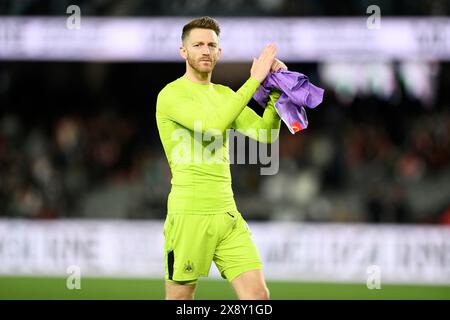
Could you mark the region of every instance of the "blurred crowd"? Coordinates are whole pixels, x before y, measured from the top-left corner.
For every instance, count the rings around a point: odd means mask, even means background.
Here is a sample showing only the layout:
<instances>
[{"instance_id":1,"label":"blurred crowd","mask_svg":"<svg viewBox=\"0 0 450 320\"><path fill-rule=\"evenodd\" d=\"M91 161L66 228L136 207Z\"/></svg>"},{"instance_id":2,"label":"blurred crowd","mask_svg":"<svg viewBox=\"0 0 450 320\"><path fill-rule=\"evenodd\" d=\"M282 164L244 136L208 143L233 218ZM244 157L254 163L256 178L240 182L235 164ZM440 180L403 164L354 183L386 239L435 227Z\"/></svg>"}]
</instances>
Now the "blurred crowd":
<instances>
[{"instance_id":1,"label":"blurred crowd","mask_svg":"<svg viewBox=\"0 0 450 320\"><path fill-rule=\"evenodd\" d=\"M171 183L167 166L144 145L137 143L135 136L135 123L118 116L112 112L106 112L94 117L84 118L69 115L61 117L49 128L32 127L25 128L20 118L12 114L4 115L0 120L0 214L4 216L36 218L75 217L79 216L120 218L137 216L139 212L151 216L160 215L165 205L162 199ZM152 207L154 197L157 197L156 209Z\"/></svg>"},{"instance_id":2,"label":"blurred crowd","mask_svg":"<svg viewBox=\"0 0 450 320\"><path fill-rule=\"evenodd\" d=\"M281 164L279 174L268 178L262 183L262 199L269 199L273 206L272 211L279 213L289 220L301 219L307 221L326 221L392 223L433 222L442 222L444 212L450 205L450 112L447 110L440 113L419 116L413 120L408 120L403 124L402 132L404 136L400 142L395 141L387 130L388 126L369 123L346 123L342 131L315 130L295 139L287 134L281 138L280 152Z\"/></svg>"},{"instance_id":3,"label":"blurred crowd","mask_svg":"<svg viewBox=\"0 0 450 320\"><path fill-rule=\"evenodd\" d=\"M171 176L159 138L154 114L157 93L169 82L184 73L184 65L180 63L75 63L12 62L0 64L0 216L35 218L82 217L101 218L161 218L165 216ZM320 64L290 64L290 68L306 73L313 83L325 89L324 101L316 108L307 110L309 127L293 135L282 124L279 142L279 171L274 175L261 175L261 164L232 164L233 188L238 208L248 220L325 221L391 223L450 223L450 63L441 63L439 72L430 83L433 99L421 100L422 89L415 95L408 94L405 78L411 82L424 81L424 76L397 77L398 69L394 69L394 85L387 96L364 90L342 97L341 81L324 82L320 72ZM233 75L234 83L218 78L215 82L238 88L247 75L247 66L233 66L217 71L217 77L233 67L242 71L242 75ZM262 115L263 109L252 100L248 105Z\"/></svg>"},{"instance_id":4,"label":"blurred crowd","mask_svg":"<svg viewBox=\"0 0 450 320\"><path fill-rule=\"evenodd\" d=\"M276 175L262 176L258 165L232 165L233 186L238 207L248 219L279 220L406 223L411 222L438 223L447 221L450 202L450 110L444 108L438 112L424 113L401 123L401 137L393 138L388 126L342 119L345 109L329 104L314 112L325 121L320 121L311 113L311 127L293 136L284 126L280 138L280 168ZM137 134L138 125L134 119L112 111L105 111L92 116L68 115L57 117L47 128L37 125L26 128L20 116L10 113L0 115L0 216L35 218L81 217L102 218L164 218L171 177L161 146L157 148L140 140ZM333 129L327 122L335 123Z\"/></svg>"}]
</instances>

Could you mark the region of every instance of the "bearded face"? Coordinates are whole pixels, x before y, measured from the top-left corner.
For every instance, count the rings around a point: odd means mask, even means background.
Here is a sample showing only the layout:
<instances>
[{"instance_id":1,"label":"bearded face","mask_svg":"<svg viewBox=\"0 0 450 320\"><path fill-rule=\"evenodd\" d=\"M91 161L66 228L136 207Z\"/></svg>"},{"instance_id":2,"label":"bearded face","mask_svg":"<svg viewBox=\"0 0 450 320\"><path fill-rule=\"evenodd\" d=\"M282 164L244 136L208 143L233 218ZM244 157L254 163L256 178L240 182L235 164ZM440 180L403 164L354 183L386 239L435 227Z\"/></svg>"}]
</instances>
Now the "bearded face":
<instances>
[{"instance_id":1,"label":"bearded face","mask_svg":"<svg viewBox=\"0 0 450 320\"><path fill-rule=\"evenodd\" d=\"M220 57L221 50L218 47L218 38L215 32L209 29L192 29L182 50L185 58L190 67L199 73L211 73Z\"/></svg>"},{"instance_id":2,"label":"bearded face","mask_svg":"<svg viewBox=\"0 0 450 320\"><path fill-rule=\"evenodd\" d=\"M199 55L194 52L190 52L188 49L187 54L188 52L187 61L191 68L200 73L208 73L212 72L217 61L217 58L210 54L209 55L203 54Z\"/></svg>"}]
</instances>

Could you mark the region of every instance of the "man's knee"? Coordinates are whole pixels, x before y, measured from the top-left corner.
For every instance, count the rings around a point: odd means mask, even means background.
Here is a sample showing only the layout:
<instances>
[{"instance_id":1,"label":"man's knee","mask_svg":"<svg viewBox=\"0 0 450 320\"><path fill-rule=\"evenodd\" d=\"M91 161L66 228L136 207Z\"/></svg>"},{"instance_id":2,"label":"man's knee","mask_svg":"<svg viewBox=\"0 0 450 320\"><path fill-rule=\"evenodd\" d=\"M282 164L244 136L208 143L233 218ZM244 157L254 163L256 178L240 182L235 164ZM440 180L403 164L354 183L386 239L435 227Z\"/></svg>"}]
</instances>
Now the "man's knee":
<instances>
[{"instance_id":1,"label":"man's knee","mask_svg":"<svg viewBox=\"0 0 450 320\"><path fill-rule=\"evenodd\" d=\"M174 291L170 292L166 292L166 296L165 299L168 300L193 300L194 298L194 292L185 292L177 291Z\"/></svg>"},{"instance_id":2,"label":"man's knee","mask_svg":"<svg viewBox=\"0 0 450 320\"><path fill-rule=\"evenodd\" d=\"M258 270L253 270L243 273L238 276L232 281L232 285L237 293L239 299L246 300L267 300L270 298L268 289L265 282L262 270L256 269Z\"/></svg>"},{"instance_id":3,"label":"man's knee","mask_svg":"<svg viewBox=\"0 0 450 320\"><path fill-rule=\"evenodd\" d=\"M263 300L269 300L270 298L270 293L267 287L264 286L253 290L250 294L250 298L248 299Z\"/></svg>"},{"instance_id":4,"label":"man's knee","mask_svg":"<svg viewBox=\"0 0 450 320\"><path fill-rule=\"evenodd\" d=\"M242 292L241 291L239 298L242 300L269 300L270 298L270 294L268 288L264 286L259 286L257 287L250 288Z\"/></svg>"},{"instance_id":5,"label":"man's knee","mask_svg":"<svg viewBox=\"0 0 450 320\"><path fill-rule=\"evenodd\" d=\"M166 282L166 300L193 300L196 286L195 284L181 284L173 282Z\"/></svg>"}]
</instances>

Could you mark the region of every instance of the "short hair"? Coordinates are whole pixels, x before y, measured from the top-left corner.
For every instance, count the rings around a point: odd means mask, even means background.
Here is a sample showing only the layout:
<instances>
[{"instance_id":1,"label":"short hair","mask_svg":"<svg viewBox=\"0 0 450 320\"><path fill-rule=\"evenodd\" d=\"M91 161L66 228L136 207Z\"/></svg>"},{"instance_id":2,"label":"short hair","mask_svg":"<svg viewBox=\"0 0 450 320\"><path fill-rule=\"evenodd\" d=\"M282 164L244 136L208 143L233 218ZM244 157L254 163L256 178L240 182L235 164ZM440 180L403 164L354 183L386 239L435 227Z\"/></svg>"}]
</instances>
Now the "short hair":
<instances>
[{"instance_id":1,"label":"short hair","mask_svg":"<svg viewBox=\"0 0 450 320\"><path fill-rule=\"evenodd\" d=\"M198 18L191 21L183 27L181 39L184 43L184 41L189 34L192 29L200 28L201 29L209 29L214 30L218 37L220 34L220 27L218 21L213 18L207 16L203 16L205 17Z\"/></svg>"}]
</instances>

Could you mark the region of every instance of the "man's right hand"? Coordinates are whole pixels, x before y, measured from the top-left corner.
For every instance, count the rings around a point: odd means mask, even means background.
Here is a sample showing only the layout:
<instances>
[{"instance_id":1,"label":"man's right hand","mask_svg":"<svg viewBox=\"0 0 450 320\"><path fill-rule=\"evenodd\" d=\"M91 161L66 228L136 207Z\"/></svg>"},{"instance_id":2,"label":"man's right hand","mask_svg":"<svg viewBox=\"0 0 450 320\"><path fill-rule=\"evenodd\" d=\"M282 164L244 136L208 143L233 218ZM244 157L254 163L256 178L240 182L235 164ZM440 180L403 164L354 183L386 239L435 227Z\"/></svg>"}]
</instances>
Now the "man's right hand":
<instances>
[{"instance_id":1,"label":"man's right hand","mask_svg":"<svg viewBox=\"0 0 450 320\"><path fill-rule=\"evenodd\" d=\"M250 75L261 83L265 80L271 69L271 67L275 60L276 52L276 44L268 44L263 50L261 54L257 59L255 58L253 59L253 63L251 68Z\"/></svg>"}]
</instances>

